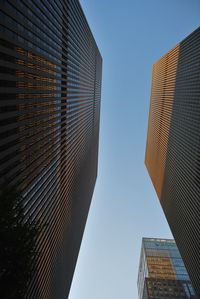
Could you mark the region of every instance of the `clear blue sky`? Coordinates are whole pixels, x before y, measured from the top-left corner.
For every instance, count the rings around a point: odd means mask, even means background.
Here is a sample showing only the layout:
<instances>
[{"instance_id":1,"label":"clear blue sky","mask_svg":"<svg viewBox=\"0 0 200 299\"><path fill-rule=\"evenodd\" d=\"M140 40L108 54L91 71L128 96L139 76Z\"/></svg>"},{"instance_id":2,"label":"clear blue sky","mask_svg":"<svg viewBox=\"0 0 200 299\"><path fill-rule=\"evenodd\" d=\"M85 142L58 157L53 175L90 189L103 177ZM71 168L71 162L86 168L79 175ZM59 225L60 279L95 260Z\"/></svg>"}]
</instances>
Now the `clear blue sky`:
<instances>
[{"instance_id":1,"label":"clear blue sky","mask_svg":"<svg viewBox=\"0 0 200 299\"><path fill-rule=\"evenodd\" d=\"M141 242L143 236L171 238L171 234L144 165L144 159L149 102L152 64L185 37L200 25L200 0L126 0L122 1L112 0L81 0L82 6L103 58L103 73L100 140L98 177L80 252L69 298L74 299L137 299L137 276Z\"/></svg>"}]
</instances>

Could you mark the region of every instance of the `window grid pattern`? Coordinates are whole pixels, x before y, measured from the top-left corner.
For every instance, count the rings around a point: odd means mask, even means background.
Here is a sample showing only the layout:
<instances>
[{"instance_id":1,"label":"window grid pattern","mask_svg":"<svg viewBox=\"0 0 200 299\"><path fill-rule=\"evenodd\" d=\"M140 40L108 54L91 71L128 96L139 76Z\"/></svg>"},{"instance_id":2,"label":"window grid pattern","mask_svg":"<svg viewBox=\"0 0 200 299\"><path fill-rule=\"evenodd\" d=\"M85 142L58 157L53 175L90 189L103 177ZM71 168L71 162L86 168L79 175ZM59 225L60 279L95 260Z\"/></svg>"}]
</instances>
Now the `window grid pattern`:
<instances>
[{"instance_id":1,"label":"window grid pattern","mask_svg":"<svg viewBox=\"0 0 200 299\"><path fill-rule=\"evenodd\" d=\"M69 291L83 233L97 174L99 127L101 87L102 59L79 2L75 0L34 0L19 1L7 0L1 2L0 19L0 73L1 81L0 90L1 94L0 107L0 180L7 178L10 183L17 183L23 195L23 202L27 215L40 220L45 226L37 240L38 256L37 267L33 278L28 287L27 298L67 298Z\"/></svg>"},{"instance_id":2,"label":"window grid pattern","mask_svg":"<svg viewBox=\"0 0 200 299\"><path fill-rule=\"evenodd\" d=\"M200 228L200 207L199 203L200 193L200 107L199 103L200 93L200 28L198 28L176 47L163 56L153 67L152 86L147 137L145 163L168 222L176 241L197 294L200 298L200 244L199 240Z\"/></svg>"},{"instance_id":3,"label":"window grid pattern","mask_svg":"<svg viewBox=\"0 0 200 299\"><path fill-rule=\"evenodd\" d=\"M181 298L185 299L196 298L191 282L181 257L178 249L174 240L159 239L151 238L143 238L140 261L138 276L138 291L140 299L146 299L153 298L151 299L164 298Z\"/></svg>"}]
</instances>

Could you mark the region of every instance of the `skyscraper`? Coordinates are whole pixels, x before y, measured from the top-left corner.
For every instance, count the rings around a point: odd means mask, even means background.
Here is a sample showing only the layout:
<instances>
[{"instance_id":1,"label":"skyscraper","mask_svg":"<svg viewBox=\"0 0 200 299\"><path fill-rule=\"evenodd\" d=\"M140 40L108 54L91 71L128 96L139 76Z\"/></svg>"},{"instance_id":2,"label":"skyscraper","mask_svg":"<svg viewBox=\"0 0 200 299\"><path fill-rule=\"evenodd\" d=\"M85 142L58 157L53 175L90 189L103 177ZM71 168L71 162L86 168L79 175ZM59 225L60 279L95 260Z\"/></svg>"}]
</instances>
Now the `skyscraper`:
<instances>
[{"instance_id":1,"label":"skyscraper","mask_svg":"<svg viewBox=\"0 0 200 299\"><path fill-rule=\"evenodd\" d=\"M66 299L68 295L95 184L97 172L101 86L102 59L81 7L79 0L21 0L17 1L5 0L0 3L0 50L1 54L0 67L1 76L0 127L0 176L1 182L5 177L12 185L17 183L23 197L23 203L26 214L37 220L46 227L41 233L37 241L37 246L39 254L36 271L27 291L27 298L42 299Z\"/></svg>"},{"instance_id":2,"label":"skyscraper","mask_svg":"<svg viewBox=\"0 0 200 299\"><path fill-rule=\"evenodd\" d=\"M152 84L148 126L146 150L145 163L150 176L172 232L198 297L200 297L200 243L199 239L200 233L200 27L191 34L165 55L157 62L153 66Z\"/></svg>"},{"instance_id":3,"label":"skyscraper","mask_svg":"<svg viewBox=\"0 0 200 299\"><path fill-rule=\"evenodd\" d=\"M138 276L138 287L139 299L156 299L165 298L189 299L196 298L194 291L187 272L181 257L178 249L174 240L165 239L149 238L143 238L142 243Z\"/></svg>"}]
</instances>

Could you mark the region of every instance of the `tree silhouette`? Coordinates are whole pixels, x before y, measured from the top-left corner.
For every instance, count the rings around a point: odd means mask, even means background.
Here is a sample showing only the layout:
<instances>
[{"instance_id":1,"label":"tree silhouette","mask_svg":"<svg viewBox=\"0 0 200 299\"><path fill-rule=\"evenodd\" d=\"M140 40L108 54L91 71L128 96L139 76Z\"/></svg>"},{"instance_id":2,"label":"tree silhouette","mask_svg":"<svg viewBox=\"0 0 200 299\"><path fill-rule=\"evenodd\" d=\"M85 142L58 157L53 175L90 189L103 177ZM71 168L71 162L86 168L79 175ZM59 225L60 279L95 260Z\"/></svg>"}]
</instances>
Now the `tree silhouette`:
<instances>
[{"instance_id":1,"label":"tree silhouette","mask_svg":"<svg viewBox=\"0 0 200 299\"><path fill-rule=\"evenodd\" d=\"M31 218L25 216L23 207L21 194L17 190L16 186L8 186L8 184L4 184L0 186L0 298L5 299L19 299L24 298L28 283L32 275L36 259L36 238L38 235L40 230L40 226L38 222L31 220Z\"/></svg>"}]
</instances>

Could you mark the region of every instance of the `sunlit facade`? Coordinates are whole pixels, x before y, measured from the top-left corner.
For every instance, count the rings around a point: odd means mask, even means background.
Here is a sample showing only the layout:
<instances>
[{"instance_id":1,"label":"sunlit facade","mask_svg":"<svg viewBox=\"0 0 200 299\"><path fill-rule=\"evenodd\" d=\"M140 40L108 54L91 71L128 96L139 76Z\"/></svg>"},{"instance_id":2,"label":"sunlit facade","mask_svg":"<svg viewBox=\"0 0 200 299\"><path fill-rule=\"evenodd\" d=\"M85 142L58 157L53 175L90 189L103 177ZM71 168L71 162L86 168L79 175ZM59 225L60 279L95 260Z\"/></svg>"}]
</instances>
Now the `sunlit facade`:
<instances>
[{"instance_id":1,"label":"sunlit facade","mask_svg":"<svg viewBox=\"0 0 200 299\"><path fill-rule=\"evenodd\" d=\"M0 90L1 94L0 109L0 181L6 180L12 184L17 184L23 196L23 204L27 215L38 220L44 228L37 239L37 247L39 254L37 262L37 268L27 290L27 298L40 299L66 299L69 292L85 225L97 175L100 106L101 88L102 58L78 0L57 0L53 1L41 0L12 1L6 0L0 3L0 69L1 83Z\"/></svg>"},{"instance_id":2,"label":"sunlit facade","mask_svg":"<svg viewBox=\"0 0 200 299\"><path fill-rule=\"evenodd\" d=\"M165 239L149 238L143 238L142 243L140 260L138 276L138 287L139 299L157 299L166 298L189 299L196 298L191 282L178 249L174 240Z\"/></svg>"},{"instance_id":3,"label":"sunlit facade","mask_svg":"<svg viewBox=\"0 0 200 299\"><path fill-rule=\"evenodd\" d=\"M146 148L145 163L160 202L190 277L197 294L200 298L200 244L199 240L200 232L200 207L199 203L200 193L200 86L200 69L199 65L200 57L200 28L198 28L184 40L157 61L153 66L151 96L150 105Z\"/></svg>"}]
</instances>

